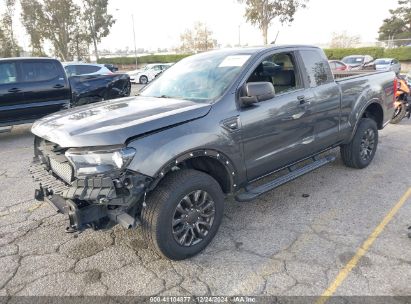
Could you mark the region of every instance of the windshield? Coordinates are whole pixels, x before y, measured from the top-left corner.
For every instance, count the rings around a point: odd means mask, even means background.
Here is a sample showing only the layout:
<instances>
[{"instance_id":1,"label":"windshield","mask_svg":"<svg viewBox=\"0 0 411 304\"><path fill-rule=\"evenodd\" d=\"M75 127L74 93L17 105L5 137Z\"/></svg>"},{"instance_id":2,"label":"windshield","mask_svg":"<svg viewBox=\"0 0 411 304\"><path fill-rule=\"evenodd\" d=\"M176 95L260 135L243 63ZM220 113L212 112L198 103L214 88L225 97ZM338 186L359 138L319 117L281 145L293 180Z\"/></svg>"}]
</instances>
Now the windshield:
<instances>
[{"instance_id":1,"label":"windshield","mask_svg":"<svg viewBox=\"0 0 411 304\"><path fill-rule=\"evenodd\" d=\"M360 64L364 62L364 57L346 57L341 60L345 63L350 64Z\"/></svg>"},{"instance_id":2,"label":"windshield","mask_svg":"<svg viewBox=\"0 0 411 304\"><path fill-rule=\"evenodd\" d=\"M239 73L244 65L250 57L250 55L227 55L227 53L205 53L186 58L167 69L162 76L157 79L143 91L140 95L150 97L184 99L201 102L212 102L221 96Z\"/></svg>"},{"instance_id":3,"label":"windshield","mask_svg":"<svg viewBox=\"0 0 411 304\"><path fill-rule=\"evenodd\" d=\"M377 65L386 65L391 64L391 60L390 60L378 59L380 60L376 60L375 63Z\"/></svg>"}]
</instances>

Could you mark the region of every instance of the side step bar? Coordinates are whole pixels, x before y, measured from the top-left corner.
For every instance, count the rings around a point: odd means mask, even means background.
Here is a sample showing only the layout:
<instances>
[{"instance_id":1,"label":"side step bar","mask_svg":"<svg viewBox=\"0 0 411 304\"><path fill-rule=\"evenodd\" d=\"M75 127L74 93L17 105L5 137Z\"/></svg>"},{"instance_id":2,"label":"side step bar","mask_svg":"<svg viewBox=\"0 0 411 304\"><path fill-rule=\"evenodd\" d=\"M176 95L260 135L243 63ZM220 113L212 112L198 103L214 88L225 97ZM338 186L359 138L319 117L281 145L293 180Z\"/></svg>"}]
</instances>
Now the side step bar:
<instances>
[{"instance_id":1,"label":"side step bar","mask_svg":"<svg viewBox=\"0 0 411 304\"><path fill-rule=\"evenodd\" d=\"M288 167L290 172L267 183L253 188L246 187L246 191L237 195L235 199L240 202L248 202L255 199L263 194L272 190L303 175L321 167L335 160L335 156L330 155L320 159L314 157L312 158L313 162L303 167L293 170L292 167Z\"/></svg>"}]
</instances>

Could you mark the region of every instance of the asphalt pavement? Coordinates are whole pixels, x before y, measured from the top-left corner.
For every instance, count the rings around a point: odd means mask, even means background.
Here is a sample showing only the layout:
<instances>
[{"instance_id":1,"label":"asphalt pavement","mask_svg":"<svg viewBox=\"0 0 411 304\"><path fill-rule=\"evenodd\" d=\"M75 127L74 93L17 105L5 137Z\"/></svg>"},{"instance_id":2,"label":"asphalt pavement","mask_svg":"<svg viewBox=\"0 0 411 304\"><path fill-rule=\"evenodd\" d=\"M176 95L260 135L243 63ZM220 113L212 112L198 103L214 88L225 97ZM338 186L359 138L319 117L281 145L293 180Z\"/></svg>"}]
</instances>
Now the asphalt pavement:
<instances>
[{"instance_id":1,"label":"asphalt pavement","mask_svg":"<svg viewBox=\"0 0 411 304\"><path fill-rule=\"evenodd\" d=\"M14 128L12 132L0 135L0 296L21 295L217 295L269 295L318 296L333 285L333 295L375 295L398 296L411 295L411 240L407 236L407 227L411 225L411 199L403 196L411 186L411 121L404 121L398 125L390 125L380 133L380 143L373 163L363 171L344 167L337 149L331 152L339 156L336 161L281 187L251 203L238 203L230 200L226 201L225 215L220 230L214 240L204 252L189 260L174 262L156 256L143 242L140 230L125 230L119 227L106 231L87 230L76 237L64 232L67 222L65 216L58 214L46 203L37 202L33 198L34 183L27 171L33 152L33 138L27 125ZM379 225L402 197L404 201L385 226ZM354 265L343 273L343 279L335 286L336 278L341 278L341 272L360 251L360 257ZM378 227L380 232L366 250L357 250L368 241Z\"/></svg>"}]
</instances>

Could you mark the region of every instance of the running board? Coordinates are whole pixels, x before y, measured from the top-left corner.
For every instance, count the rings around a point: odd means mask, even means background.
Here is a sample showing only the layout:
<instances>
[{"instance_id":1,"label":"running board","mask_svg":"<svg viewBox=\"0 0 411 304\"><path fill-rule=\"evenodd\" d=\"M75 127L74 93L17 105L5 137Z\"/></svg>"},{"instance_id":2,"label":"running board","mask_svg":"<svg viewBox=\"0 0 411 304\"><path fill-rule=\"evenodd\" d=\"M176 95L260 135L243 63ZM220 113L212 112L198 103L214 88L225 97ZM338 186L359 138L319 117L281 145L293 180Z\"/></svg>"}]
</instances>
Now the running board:
<instances>
[{"instance_id":1,"label":"running board","mask_svg":"<svg viewBox=\"0 0 411 304\"><path fill-rule=\"evenodd\" d=\"M335 160L335 156L330 155L321 159L315 158L317 157L312 158L313 162L303 167L293 170L292 167L288 167L290 172L267 183L253 188L246 187L246 191L236 196L235 199L240 202L248 202L257 198L263 194L268 192L279 187L284 184L293 180L303 175L321 167Z\"/></svg>"}]
</instances>

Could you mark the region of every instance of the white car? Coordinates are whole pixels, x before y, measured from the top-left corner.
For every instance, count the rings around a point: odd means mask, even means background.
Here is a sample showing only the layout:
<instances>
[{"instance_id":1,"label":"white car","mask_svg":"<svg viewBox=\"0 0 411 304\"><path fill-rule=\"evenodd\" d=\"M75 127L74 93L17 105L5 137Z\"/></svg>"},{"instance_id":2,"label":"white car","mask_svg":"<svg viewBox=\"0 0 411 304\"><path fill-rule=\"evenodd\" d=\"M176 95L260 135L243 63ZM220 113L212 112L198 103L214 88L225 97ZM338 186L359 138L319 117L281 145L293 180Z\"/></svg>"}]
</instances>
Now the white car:
<instances>
[{"instance_id":1,"label":"white car","mask_svg":"<svg viewBox=\"0 0 411 304\"><path fill-rule=\"evenodd\" d=\"M130 79L131 83L135 83L146 84L154 79L157 75L161 73L167 69L173 64L171 63L166 63L164 64L149 64L144 67L144 68L131 71L127 73L130 77Z\"/></svg>"},{"instance_id":2,"label":"white car","mask_svg":"<svg viewBox=\"0 0 411 304\"><path fill-rule=\"evenodd\" d=\"M79 63L75 62L77 63L63 63L63 66L69 78L71 76L88 75L108 75L113 74L108 68L101 64L97 64Z\"/></svg>"}]
</instances>

